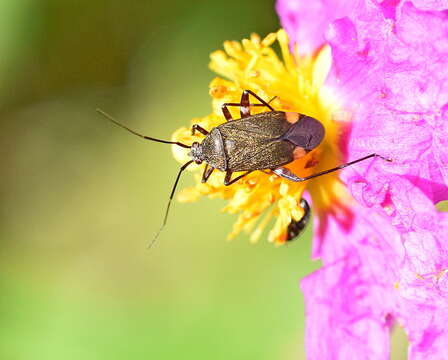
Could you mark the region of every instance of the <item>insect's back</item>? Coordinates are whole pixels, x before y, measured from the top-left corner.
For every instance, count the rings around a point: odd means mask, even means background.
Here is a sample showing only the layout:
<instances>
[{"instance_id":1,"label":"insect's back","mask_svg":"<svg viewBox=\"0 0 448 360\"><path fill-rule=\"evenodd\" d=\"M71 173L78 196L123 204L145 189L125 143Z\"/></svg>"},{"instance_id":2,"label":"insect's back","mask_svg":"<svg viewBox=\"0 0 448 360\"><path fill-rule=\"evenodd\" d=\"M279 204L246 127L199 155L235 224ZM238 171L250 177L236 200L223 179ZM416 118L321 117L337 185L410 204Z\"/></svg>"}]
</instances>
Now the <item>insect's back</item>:
<instances>
[{"instance_id":1,"label":"insect's back","mask_svg":"<svg viewBox=\"0 0 448 360\"><path fill-rule=\"evenodd\" d=\"M279 139L287 132L291 125L287 120L284 112L276 111L262 113L222 124L215 129L219 131L224 147L224 153L227 161L227 169L221 170L244 171L275 168L293 161L293 152L295 145L288 141Z\"/></svg>"}]
</instances>

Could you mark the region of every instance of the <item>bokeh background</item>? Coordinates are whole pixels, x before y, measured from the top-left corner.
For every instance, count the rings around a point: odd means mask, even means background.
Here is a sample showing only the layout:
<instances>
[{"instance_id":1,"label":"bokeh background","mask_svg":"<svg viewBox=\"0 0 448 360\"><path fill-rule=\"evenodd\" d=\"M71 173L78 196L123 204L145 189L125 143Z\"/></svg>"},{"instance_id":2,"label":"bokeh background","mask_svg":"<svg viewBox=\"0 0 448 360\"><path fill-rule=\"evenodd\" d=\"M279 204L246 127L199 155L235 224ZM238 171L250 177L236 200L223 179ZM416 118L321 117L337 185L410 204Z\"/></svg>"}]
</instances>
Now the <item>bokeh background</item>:
<instances>
[{"instance_id":1,"label":"bokeh background","mask_svg":"<svg viewBox=\"0 0 448 360\"><path fill-rule=\"evenodd\" d=\"M142 141L113 126L95 113L97 106L104 109L131 127L152 136L168 139L174 129L189 124L190 118L206 115L211 108L207 85L214 76L208 68L209 52L222 47L223 40L247 37L252 31L264 35L279 28L273 1L245 0L208 1L34 0L2 0L0 4L0 142L2 164L1 185L0 320L0 360L59 359L93 360L108 359L303 359L304 306L297 281L320 265L310 260L311 232L287 247L275 248L264 240L253 246L243 234L232 242L224 241L235 218L219 213L224 203L218 200L203 200L194 204L174 204L168 226L153 249L148 251L146 245L160 225L170 190L179 166L172 158L169 146ZM405 336L399 331L394 334L393 359L406 359ZM192 177L188 174L182 178L180 188L192 184Z\"/></svg>"}]
</instances>

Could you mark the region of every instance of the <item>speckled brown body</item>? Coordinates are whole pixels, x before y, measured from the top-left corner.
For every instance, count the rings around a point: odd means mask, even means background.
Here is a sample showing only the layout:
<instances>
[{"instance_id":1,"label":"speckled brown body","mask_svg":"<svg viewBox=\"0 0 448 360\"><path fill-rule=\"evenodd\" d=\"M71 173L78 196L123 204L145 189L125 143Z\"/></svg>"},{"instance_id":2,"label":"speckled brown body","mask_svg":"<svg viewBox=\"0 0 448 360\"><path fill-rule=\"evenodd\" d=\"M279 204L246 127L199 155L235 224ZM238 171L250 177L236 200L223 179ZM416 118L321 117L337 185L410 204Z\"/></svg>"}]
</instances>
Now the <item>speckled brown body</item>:
<instances>
[{"instance_id":1,"label":"speckled brown body","mask_svg":"<svg viewBox=\"0 0 448 360\"><path fill-rule=\"evenodd\" d=\"M212 167L222 171L230 171L235 172L268 169L273 169L291 162L300 154L304 155L316 147L322 140L324 133L323 127L316 119L297 113L287 113L280 111L270 111L227 122L213 129L204 139L200 145L200 149L195 149L194 154L199 160L205 162ZM296 114L296 122L291 124L291 114Z\"/></svg>"}]
</instances>

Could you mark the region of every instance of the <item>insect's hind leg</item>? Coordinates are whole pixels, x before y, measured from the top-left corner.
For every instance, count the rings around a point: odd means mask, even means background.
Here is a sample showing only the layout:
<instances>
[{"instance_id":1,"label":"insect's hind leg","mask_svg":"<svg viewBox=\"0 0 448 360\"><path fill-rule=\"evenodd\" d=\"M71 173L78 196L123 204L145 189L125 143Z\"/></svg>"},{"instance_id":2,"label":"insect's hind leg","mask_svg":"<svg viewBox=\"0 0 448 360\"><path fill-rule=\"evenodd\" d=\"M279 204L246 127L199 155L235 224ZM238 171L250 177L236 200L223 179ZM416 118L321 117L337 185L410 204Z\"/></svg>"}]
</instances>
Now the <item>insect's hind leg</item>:
<instances>
[{"instance_id":1,"label":"insect's hind leg","mask_svg":"<svg viewBox=\"0 0 448 360\"><path fill-rule=\"evenodd\" d=\"M275 174L279 176L295 182L299 182L304 180L304 178L301 178L297 176L288 169L284 167L278 167L280 168L272 169L272 170Z\"/></svg>"},{"instance_id":2,"label":"insect's hind leg","mask_svg":"<svg viewBox=\"0 0 448 360\"><path fill-rule=\"evenodd\" d=\"M278 167L280 168L273 169L273 172L280 176L292 181L296 182L300 182L312 179L344 168L373 157L378 157L386 161L391 162L392 160L375 153L374 153L358 159L338 166L327 170L322 171L317 173L303 178L299 177L293 173L289 169L282 167Z\"/></svg>"}]
</instances>

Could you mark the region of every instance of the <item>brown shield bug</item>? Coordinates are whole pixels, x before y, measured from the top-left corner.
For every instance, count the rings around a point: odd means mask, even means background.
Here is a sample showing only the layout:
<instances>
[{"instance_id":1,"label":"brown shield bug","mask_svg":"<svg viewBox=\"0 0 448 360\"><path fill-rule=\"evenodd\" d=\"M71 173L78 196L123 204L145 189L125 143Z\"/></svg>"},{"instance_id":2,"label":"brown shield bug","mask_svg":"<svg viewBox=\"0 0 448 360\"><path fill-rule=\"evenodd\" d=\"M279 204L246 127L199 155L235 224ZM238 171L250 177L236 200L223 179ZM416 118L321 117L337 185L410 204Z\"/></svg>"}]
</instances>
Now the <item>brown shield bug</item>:
<instances>
[{"instance_id":1,"label":"brown shield bug","mask_svg":"<svg viewBox=\"0 0 448 360\"><path fill-rule=\"evenodd\" d=\"M169 199L163 222L161 227L149 246L153 244L166 224L171 203L181 174L192 163L200 164L204 161L206 165L202 177L202 182L206 182L215 169L225 172L224 186L230 185L252 172L258 170L270 170L279 176L295 182L305 181L326 174L330 173L359 162L377 156L390 161L375 153L330 169L322 171L306 177L299 177L283 166L306 155L320 144L326 134L323 126L317 119L295 112L276 111L272 106L250 90L244 90L241 98L240 103L223 103L222 110L226 122L208 131L197 124L192 125L192 135L197 131L205 136L202 142L194 142L190 145L158 139L143 135L123 125L101 110L96 110L117 125L144 139L168 144L172 144L191 149L189 153L191 160L181 166L173 186ZM309 220L310 214L310 209L306 200L302 199L301 204L305 211L304 217L298 221L292 221L288 227L287 240L291 240L301 233ZM233 119L228 107L239 107L241 119ZM251 115L251 107L266 107L271 111ZM249 94L260 102L253 104L249 102ZM241 175L232 179L233 172L245 172Z\"/></svg>"}]
</instances>

